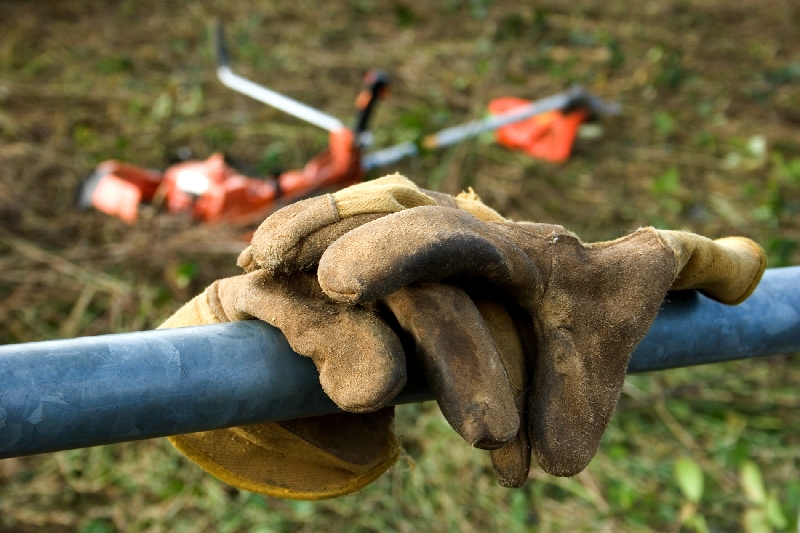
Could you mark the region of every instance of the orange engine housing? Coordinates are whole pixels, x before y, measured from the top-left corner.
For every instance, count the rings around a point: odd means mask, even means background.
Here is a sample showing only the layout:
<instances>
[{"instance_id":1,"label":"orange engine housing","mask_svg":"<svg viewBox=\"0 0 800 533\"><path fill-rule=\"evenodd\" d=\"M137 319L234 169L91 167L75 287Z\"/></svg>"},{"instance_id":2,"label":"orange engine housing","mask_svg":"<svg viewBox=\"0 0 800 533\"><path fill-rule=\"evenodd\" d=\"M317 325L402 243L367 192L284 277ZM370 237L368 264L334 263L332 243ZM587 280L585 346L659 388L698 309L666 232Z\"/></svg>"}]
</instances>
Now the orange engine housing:
<instances>
[{"instance_id":1,"label":"orange engine housing","mask_svg":"<svg viewBox=\"0 0 800 533\"><path fill-rule=\"evenodd\" d=\"M309 161L303 169L283 173L276 179L262 179L247 177L228 165L222 153L216 153L204 161L188 161L174 165L163 173L112 160L101 163L94 174L82 187L82 205L90 205L109 215L117 217L130 224L137 220L139 205L162 198L167 210L172 213L188 213L196 220L206 223L219 223L248 224L258 222L278 207L278 201L287 203L312 194L322 188L347 186L362 180L361 155L351 130L341 129L330 134L328 149Z\"/></svg>"},{"instance_id":2,"label":"orange engine housing","mask_svg":"<svg viewBox=\"0 0 800 533\"><path fill-rule=\"evenodd\" d=\"M565 113L558 111L551 111L499 128L496 132L496 137L499 143L509 148L521 150L534 157L553 162L563 162L568 159L580 125L590 117L589 111L582 109L576 109ZM488 106L491 114L501 114L510 112L515 108L529 104L529 101L511 97L493 99Z\"/></svg>"}]
</instances>

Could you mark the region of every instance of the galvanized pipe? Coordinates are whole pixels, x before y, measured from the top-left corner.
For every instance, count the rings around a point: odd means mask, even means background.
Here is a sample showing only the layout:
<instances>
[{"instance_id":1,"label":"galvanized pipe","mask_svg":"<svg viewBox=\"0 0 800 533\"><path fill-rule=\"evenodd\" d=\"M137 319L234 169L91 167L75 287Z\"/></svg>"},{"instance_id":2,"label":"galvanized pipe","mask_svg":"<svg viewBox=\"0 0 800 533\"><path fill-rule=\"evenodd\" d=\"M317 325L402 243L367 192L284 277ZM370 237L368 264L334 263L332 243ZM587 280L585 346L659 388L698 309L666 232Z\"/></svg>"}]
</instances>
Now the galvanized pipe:
<instances>
[{"instance_id":1,"label":"galvanized pipe","mask_svg":"<svg viewBox=\"0 0 800 533\"><path fill-rule=\"evenodd\" d=\"M309 359L294 354L280 331L264 323L249 321L235 323L2 346L0 350L0 458L4 458L241 425L331 413L338 410L321 389L314 366ZM800 267L768 270L755 294L738 307L723 306L693 291L671 293L643 342L635 349L628 372L640 372L800 351ZM395 398L395 404L433 399L426 382L412 364L408 387Z\"/></svg>"}]
</instances>

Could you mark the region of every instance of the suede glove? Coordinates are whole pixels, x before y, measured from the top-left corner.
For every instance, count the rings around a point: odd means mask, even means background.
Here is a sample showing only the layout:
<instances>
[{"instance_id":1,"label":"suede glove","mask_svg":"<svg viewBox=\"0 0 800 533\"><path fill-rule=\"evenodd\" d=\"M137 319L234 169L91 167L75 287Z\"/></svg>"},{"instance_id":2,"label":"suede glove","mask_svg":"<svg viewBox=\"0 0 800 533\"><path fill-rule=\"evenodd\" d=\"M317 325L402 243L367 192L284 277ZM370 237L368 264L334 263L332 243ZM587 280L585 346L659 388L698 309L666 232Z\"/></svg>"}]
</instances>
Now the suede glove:
<instances>
[{"instance_id":1,"label":"suede glove","mask_svg":"<svg viewBox=\"0 0 800 533\"><path fill-rule=\"evenodd\" d=\"M396 310L404 303L397 289L441 281L463 287L478 301L482 298L503 302L513 322L502 328L525 351L524 367L507 366L506 375L520 375L510 393L520 401L530 387L520 411L525 419L516 440L497 452L507 485L518 485L527 477L526 441L531 446L541 468L554 475L569 476L580 472L594 456L620 394L630 354L649 329L668 289L696 289L724 304L738 304L753 292L766 266L765 252L754 241L736 236L714 241L691 233L644 228L615 241L584 245L575 235L558 225L479 220L464 210L440 206L421 206L380 218L350 231L331 244L320 258L318 276L323 291L335 301L357 304L384 299ZM499 389L484 391L488 398L509 396ZM414 314L406 313L407 328L414 330ZM445 386L461 386L454 381Z\"/></svg>"},{"instance_id":2,"label":"suede glove","mask_svg":"<svg viewBox=\"0 0 800 533\"><path fill-rule=\"evenodd\" d=\"M516 486L523 481L510 481L504 458L529 455L527 440L520 434L523 391L525 385L524 354L512 318L504 308L485 298L472 299L463 288L439 284L420 284L412 287L404 287L376 304L387 312L422 367L445 417L454 429L473 446L491 450L496 472L502 484ZM397 202L388 202L387 190L403 189L419 191L413 183L398 174L354 186L334 194L299 202L270 217L254 234L252 244L240 257L240 265L252 272L265 271L277 276L290 276L316 270L319 259L330 244L355 227L397 210ZM456 197L429 191L423 191L437 204L465 210L481 220L504 221L503 217L482 203L474 193L464 193Z\"/></svg>"},{"instance_id":3,"label":"suede glove","mask_svg":"<svg viewBox=\"0 0 800 533\"><path fill-rule=\"evenodd\" d=\"M294 204L272 215L257 232L251 245L238 259L247 274L217 281L166 321L161 327L176 327L257 318L281 328L294 350L315 360L324 389L343 410L372 413L359 415L343 414L174 436L169 439L184 454L218 478L237 487L274 496L299 499L320 499L356 491L377 477L399 457L399 446L392 430L393 409L383 407L405 383L405 360L400 341L376 312L375 307L333 303L321 293L314 270L323 251L335 238L366 222L414 205L434 205L434 200L404 178L396 176L362 184L337 193ZM420 301L437 308L424 323L431 326L419 342L444 380L467 373L470 384L460 387L438 387L453 398L446 404L459 406L452 418L455 427L471 443L490 448L502 445L517 436L519 423L513 398L492 394L493 405L484 392L497 388L508 390L507 377L498 361L493 339L479 311L461 288L431 285L417 288L405 297L408 302ZM450 339L459 339L463 354L456 358ZM402 308L388 318L406 323ZM405 312L416 313L419 306L412 306Z\"/></svg>"}]
</instances>

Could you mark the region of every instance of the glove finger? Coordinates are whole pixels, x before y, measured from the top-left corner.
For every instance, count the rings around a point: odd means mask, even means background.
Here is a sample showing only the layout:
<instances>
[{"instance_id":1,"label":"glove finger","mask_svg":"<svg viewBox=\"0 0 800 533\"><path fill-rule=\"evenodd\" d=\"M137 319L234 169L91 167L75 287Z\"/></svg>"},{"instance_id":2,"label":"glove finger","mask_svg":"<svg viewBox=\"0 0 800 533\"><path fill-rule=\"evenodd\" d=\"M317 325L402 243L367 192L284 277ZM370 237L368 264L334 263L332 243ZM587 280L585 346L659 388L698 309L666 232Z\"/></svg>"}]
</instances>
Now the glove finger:
<instances>
[{"instance_id":1,"label":"glove finger","mask_svg":"<svg viewBox=\"0 0 800 533\"><path fill-rule=\"evenodd\" d=\"M391 176L366 183L374 185L370 191L371 196L357 198L362 203L337 197L355 187L346 189L332 195L336 201L337 210L342 218L337 222L324 226L298 242L295 252L284 258L275 272L288 274L293 272L315 269L326 249L336 240L345 234L362 225L397 211L409 208L427 201L418 190L408 191L402 182L397 184L399 177ZM444 194L423 190L424 194L430 197L439 205L448 205L468 212L480 220L487 221L506 221L501 216L481 202L473 192L454 197ZM269 232L265 231L258 235L258 242L275 242ZM360 212L372 209L386 209L379 212ZM394 180L388 183L377 183L390 178ZM242 262L248 262L247 255L243 254ZM375 198L376 193L383 195Z\"/></svg>"},{"instance_id":2,"label":"glove finger","mask_svg":"<svg viewBox=\"0 0 800 533\"><path fill-rule=\"evenodd\" d=\"M467 294L458 287L442 285L417 285L403 288L387 297L384 301L403 329L413 337L418 358L445 418L466 441L478 448L493 449L503 445L515 438L521 425L510 384L490 334L479 312Z\"/></svg>"},{"instance_id":3,"label":"glove finger","mask_svg":"<svg viewBox=\"0 0 800 533\"><path fill-rule=\"evenodd\" d=\"M498 449L490 451L490 455L496 477L501 486L515 488L522 486L528 478L531 461L531 447L527 431L527 426L524 422L513 441ZM516 403L521 421L526 419L527 390L517 397Z\"/></svg>"},{"instance_id":4,"label":"glove finger","mask_svg":"<svg viewBox=\"0 0 800 533\"><path fill-rule=\"evenodd\" d=\"M317 284L314 273L299 273L287 278L274 278L262 270L241 276L219 281L208 290L209 305L225 321L257 318L279 328L284 334L293 350L312 359L320 373L320 382L325 391L338 406L347 411L356 412L372 411L385 406L404 386L406 379L405 355L396 335L386 323L366 308L335 304L327 300Z\"/></svg>"},{"instance_id":5,"label":"glove finger","mask_svg":"<svg viewBox=\"0 0 800 533\"><path fill-rule=\"evenodd\" d=\"M470 293L470 298L479 312L490 334L506 373L515 398L519 397L529 385L530 381L526 358L526 352L535 353L535 345L522 335L530 328L524 325L531 320L520 317L516 322L505 306L495 299L489 299L485 296Z\"/></svg>"},{"instance_id":6,"label":"glove finger","mask_svg":"<svg viewBox=\"0 0 800 533\"><path fill-rule=\"evenodd\" d=\"M276 240L269 241L269 235L261 234L253 238L254 243L244 250L236 263L247 272L262 269L274 275L287 275L297 272L315 270L324 251L338 238L361 225L387 215L383 213L369 213L352 216L324 226L295 243L292 248L284 249L278 249L280 243ZM267 240L274 249L271 256L279 259L267 261L253 257L254 250L260 247L263 251L270 248L266 246L261 246L259 242Z\"/></svg>"},{"instance_id":7,"label":"glove finger","mask_svg":"<svg viewBox=\"0 0 800 533\"><path fill-rule=\"evenodd\" d=\"M530 379L527 366L526 352L535 353L535 340L529 335L533 332L525 325L530 320L514 320L506 307L497 301L470 294L489 330L504 366L515 398L515 403L520 418L523 422L514 440L499 449L489 451L497 481L503 486L513 488L522 486L528 477L531 460L531 447L527 431L527 396Z\"/></svg>"},{"instance_id":8,"label":"glove finger","mask_svg":"<svg viewBox=\"0 0 800 533\"><path fill-rule=\"evenodd\" d=\"M327 194L321 196L299 201L282 208L267 218L254 233L251 243L239 256L236 263L247 272L262 269L274 274L280 272L285 263L291 264L296 258L302 241L309 235L329 225L341 220L332 195Z\"/></svg>"},{"instance_id":9,"label":"glove finger","mask_svg":"<svg viewBox=\"0 0 800 533\"><path fill-rule=\"evenodd\" d=\"M436 282L453 277L483 278L495 288L516 301L524 308L532 312L543 290L543 279L523 250L504 236L504 232L525 232L520 225L481 222L464 211L445 207L419 207L390 215L361 226L340 238L327 249L321 258L318 271L319 282L326 294L334 300L355 303L379 299L407 285L417 282ZM532 240L527 235L518 241Z\"/></svg>"},{"instance_id":10,"label":"glove finger","mask_svg":"<svg viewBox=\"0 0 800 533\"><path fill-rule=\"evenodd\" d=\"M731 237L715 240L691 233L679 231L658 231L674 251L676 262L676 273L671 289L675 290L690 289L698 289L711 298L726 304L735 305L742 302L754 291L766 268L766 254L762 247L750 239L739 237Z\"/></svg>"},{"instance_id":11,"label":"glove finger","mask_svg":"<svg viewBox=\"0 0 800 533\"><path fill-rule=\"evenodd\" d=\"M250 245L239 257L238 264L248 272L260 268L272 273L288 273L312 267L325 247L342 234L363 223L386 214L421 205L435 205L435 201L405 177L396 174L371 181L358 184L333 193L297 202L281 209L266 219L255 232ZM311 236L321 231L325 234L316 237L316 244L306 242ZM325 227L342 222L334 229L325 231Z\"/></svg>"}]
</instances>

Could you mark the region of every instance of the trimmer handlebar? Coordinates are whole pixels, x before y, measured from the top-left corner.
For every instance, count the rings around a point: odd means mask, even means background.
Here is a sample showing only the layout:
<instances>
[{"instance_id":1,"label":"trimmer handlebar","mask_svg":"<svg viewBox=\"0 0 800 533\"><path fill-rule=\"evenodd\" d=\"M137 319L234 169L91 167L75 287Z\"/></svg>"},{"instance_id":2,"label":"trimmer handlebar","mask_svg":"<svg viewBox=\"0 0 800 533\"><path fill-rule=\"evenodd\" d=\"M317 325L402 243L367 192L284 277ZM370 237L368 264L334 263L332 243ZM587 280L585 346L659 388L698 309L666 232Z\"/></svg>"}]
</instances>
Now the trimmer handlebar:
<instances>
[{"instance_id":1,"label":"trimmer handlebar","mask_svg":"<svg viewBox=\"0 0 800 533\"><path fill-rule=\"evenodd\" d=\"M330 132L334 132L345 128L344 124L338 119L321 111L260 85L234 73L230 66L230 58L224 43L224 29L221 23L217 23L215 31L217 65L217 75L222 83L233 90L257 100Z\"/></svg>"}]
</instances>

